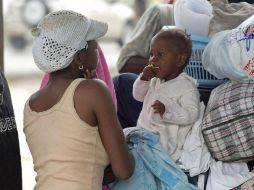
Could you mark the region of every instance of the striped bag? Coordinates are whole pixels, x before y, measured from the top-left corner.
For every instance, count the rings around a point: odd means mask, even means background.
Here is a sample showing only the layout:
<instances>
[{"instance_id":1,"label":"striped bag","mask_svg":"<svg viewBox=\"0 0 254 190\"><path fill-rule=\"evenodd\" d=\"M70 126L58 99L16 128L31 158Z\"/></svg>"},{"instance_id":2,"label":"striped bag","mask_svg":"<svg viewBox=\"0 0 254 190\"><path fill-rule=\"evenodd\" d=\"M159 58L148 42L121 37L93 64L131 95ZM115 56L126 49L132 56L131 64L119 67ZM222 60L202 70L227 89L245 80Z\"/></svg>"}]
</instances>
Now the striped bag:
<instances>
[{"instance_id":1,"label":"striped bag","mask_svg":"<svg viewBox=\"0 0 254 190\"><path fill-rule=\"evenodd\" d=\"M229 81L219 86L212 91L204 116L202 123L202 131L205 141L210 152L213 158L222 161L237 161L241 162L254 160L254 81L238 83Z\"/></svg>"},{"instance_id":2,"label":"striped bag","mask_svg":"<svg viewBox=\"0 0 254 190\"><path fill-rule=\"evenodd\" d=\"M254 178L251 179L247 181L241 185L231 190L253 190L254 188Z\"/></svg>"}]
</instances>

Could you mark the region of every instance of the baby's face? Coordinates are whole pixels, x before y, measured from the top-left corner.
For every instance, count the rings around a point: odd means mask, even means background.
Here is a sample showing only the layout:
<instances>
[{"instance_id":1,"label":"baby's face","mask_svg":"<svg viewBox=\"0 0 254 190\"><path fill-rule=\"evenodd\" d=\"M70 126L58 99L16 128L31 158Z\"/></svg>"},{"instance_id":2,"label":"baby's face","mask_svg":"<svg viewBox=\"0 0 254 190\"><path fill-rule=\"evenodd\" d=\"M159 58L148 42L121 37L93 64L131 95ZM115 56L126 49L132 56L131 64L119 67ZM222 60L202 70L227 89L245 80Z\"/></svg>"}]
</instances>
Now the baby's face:
<instances>
[{"instance_id":1,"label":"baby's face","mask_svg":"<svg viewBox=\"0 0 254 190\"><path fill-rule=\"evenodd\" d=\"M178 58L179 54L175 53L173 46L171 49L170 45L170 41L165 39L165 38L156 37L152 39L150 46L150 53L149 64L151 64L152 65L154 69L153 70L157 78L165 79L166 81L174 78L178 76L179 71L179 67L177 65Z\"/></svg>"}]
</instances>

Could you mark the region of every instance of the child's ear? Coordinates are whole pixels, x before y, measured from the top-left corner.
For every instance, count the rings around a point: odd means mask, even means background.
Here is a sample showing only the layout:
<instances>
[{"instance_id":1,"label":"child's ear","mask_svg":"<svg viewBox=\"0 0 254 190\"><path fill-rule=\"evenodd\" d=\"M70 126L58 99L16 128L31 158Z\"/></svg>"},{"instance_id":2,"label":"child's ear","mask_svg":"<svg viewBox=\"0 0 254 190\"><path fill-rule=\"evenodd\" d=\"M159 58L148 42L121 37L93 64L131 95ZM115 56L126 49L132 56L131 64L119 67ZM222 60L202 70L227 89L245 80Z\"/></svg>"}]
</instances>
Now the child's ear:
<instances>
[{"instance_id":1,"label":"child's ear","mask_svg":"<svg viewBox=\"0 0 254 190\"><path fill-rule=\"evenodd\" d=\"M186 62L187 58L187 55L185 54L181 54L179 55L178 56L177 66L179 67L182 67Z\"/></svg>"}]
</instances>

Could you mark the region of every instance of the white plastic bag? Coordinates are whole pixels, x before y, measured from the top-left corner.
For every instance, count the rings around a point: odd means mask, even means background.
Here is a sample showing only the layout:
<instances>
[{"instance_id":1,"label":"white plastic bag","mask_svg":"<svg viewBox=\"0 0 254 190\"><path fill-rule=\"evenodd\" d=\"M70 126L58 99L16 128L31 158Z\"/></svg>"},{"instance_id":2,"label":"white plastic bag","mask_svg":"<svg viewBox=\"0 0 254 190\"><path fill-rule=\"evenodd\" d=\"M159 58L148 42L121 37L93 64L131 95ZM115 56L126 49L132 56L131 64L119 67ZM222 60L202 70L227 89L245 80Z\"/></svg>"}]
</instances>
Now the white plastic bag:
<instances>
[{"instance_id":1,"label":"white plastic bag","mask_svg":"<svg viewBox=\"0 0 254 190\"><path fill-rule=\"evenodd\" d=\"M177 0L174 7L174 16L175 24L177 27L187 31L188 34L197 35L207 36L208 34L209 27L210 21L212 17L212 9L213 11L211 4L206 0Z\"/></svg>"},{"instance_id":2,"label":"white plastic bag","mask_svg":"<svg viewBox=\"0 0 254 190\"><path fill-rule=\"evenodd\" d=\"M235 29L223 31L218 33L213 36L203 52L202 61L204 68L213 75L220 79L224 78L228 78L234 81L243 81L254 80L254 15L246 20Z\"/></svg>"}]
</instances>

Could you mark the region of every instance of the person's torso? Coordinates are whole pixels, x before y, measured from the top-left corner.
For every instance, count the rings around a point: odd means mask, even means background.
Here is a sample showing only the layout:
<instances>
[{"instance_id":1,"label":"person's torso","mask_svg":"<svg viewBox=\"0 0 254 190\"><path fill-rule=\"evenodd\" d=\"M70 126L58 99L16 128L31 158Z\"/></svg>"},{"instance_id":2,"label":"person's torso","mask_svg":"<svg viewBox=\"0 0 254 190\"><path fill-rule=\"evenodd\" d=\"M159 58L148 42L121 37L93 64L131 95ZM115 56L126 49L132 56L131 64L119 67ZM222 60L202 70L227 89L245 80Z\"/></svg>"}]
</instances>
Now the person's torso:
<instances>
[{"instance_id":1,"label":"person's torso","mask_svg":"<svg viewBox=\"0 0 254 190\"><path fill-rule=\"evenodd\" d=\"M154 109L150 106L153 105L156 100L158 100L162 102L161 100L171 101L180 104L180 101L179 103L181 97L188 92L193 89L197 90L195 86L195 79L192 81L191 77L187 76L187 74L183 73L176 78L172 80L166 82L162 82L160 79L156 79L152 81L145 97L142 110L140 114L139 120L138 122L142 121L143 122L138 124L145 128L145 127L153 125L154 123L158 123L158 126L161 121L162 121L159 114L154 114Z\"/></svg>"},{"instance_id":2,"label":"person's torso","mask_svg":"<svg viewBox=\"0 0 254 190\"><path fill-rule=\"evenodd\" d=\"M34 167L37 174L36 178L37 182L35 189L60 190L60 189L91 190L101 189L104 169L109 163L107 155L104 148L98 131L98 127L93 127L81 120L76 112L74 105L73 97L75 89L81 80L76 80L67 88L60 101L51 108L49 110L37 113L31 110L29 106L29 99L26 104L24 111L24 130L28 144L34 160Z\"/></svg>"},{"instance_id":3,"label":"person's torso","mask_svg":"<svg viewBox=\"0 0 254 190\"><path fill-rule=\"evenodd\" d=\"M175 161L179 158L182 146L183 146L183 142L192 125L183 125L171 122L161 118L160 114L154 113L152 106L157 99L161 102L173 102L176 104L182 105L181 104L180 98L191 90L196 88L194 82L195 80L192 81L189 76L183 73L176 78L172 80L165 82L160 81L160 79L156 79L151 82L149 89L144 100L142 110L138 119L137 126L144 128L148 130L156 133L160 135L160 141L163 146L168 150L168 152L172 157ZM170 107L169 109L174 113L174 108Z\"/></svg>"}]
</instances>

